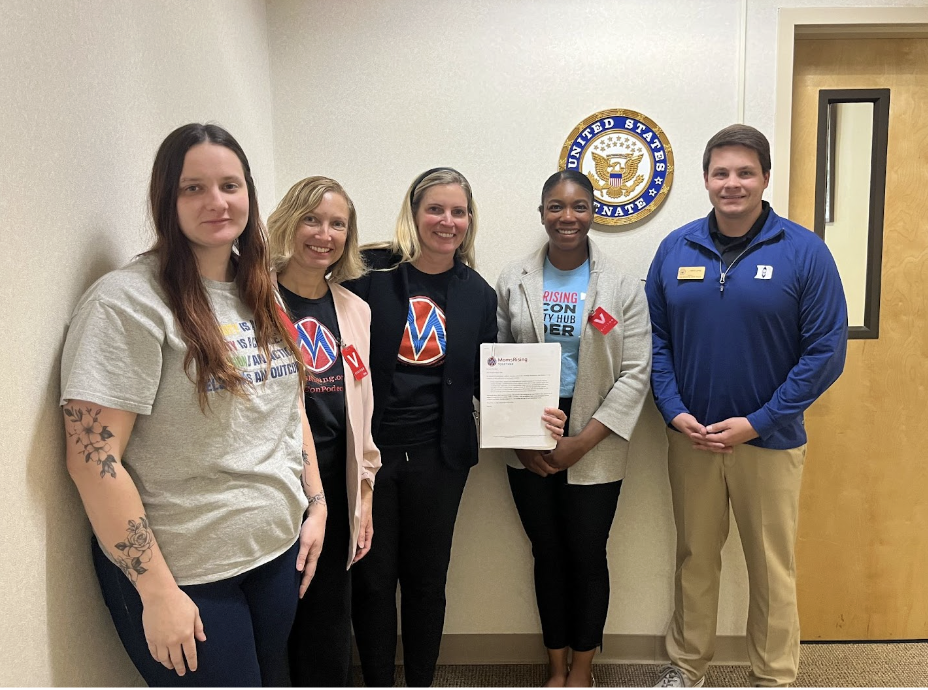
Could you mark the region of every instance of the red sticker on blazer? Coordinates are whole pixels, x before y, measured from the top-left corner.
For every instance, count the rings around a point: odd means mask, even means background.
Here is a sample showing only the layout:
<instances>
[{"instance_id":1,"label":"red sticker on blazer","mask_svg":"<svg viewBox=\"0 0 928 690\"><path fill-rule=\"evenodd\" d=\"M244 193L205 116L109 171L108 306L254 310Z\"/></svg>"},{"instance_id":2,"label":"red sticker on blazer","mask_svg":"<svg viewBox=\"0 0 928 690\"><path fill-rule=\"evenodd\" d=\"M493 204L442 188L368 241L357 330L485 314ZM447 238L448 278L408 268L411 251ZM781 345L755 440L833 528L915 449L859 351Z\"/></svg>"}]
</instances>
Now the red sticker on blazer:
<instances>
[{"instance_id":1,"label":"red sticker on blazer","mask_svg":"<svg viewBox=\"0 0 928 690\"><path fill-rule=\"evenodd\" d=\"M601 307L598 307L590 316L589 322L604 335L614 328L619 322Z\"/></svg>"},{"instance_id":2,"label":"red sticker on blazer","mask_svg":"<svg viewBox=\"0 0 928 690\"><path fill-rule=\"evenodd\" d=\"M347 363L355 379L360 380L367 376L368 372L357 351L353 345L344 345L341 350L343 361Z\"/></svg>"}]
</instances>

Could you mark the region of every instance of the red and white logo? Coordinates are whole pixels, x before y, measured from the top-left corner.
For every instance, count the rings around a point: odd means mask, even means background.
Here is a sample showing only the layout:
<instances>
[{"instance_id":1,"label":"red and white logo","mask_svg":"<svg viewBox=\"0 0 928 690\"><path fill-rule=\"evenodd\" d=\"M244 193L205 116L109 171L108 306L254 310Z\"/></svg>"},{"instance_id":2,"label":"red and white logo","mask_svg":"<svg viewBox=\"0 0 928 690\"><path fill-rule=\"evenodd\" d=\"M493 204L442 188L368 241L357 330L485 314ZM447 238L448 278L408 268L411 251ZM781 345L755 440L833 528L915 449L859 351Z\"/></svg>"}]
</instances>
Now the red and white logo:
<instances>
[{"instance_id":1,"label":"red and white logo","mask_svg":"<svg viewBox=\"0 0 928 690\"><path fill-rule=\"evenodd\" d=\"M589 322L598 330L605 335L615 326L619 323L614 317L601 307L597 307L597 309L590 315Z\"/></svg>"},{"instance_id":2,"label":"red and white logo","mask_svg":"<svg viewBox=\"0 0 928 690\"><path fill-rule=\"evenodd\" d=\"M408 364L422 366L439 364L444 358L447 344L445 314L432 300L424 296L410 297L406 326L403 333L398 354L399 361Z\"/></svg>"},{"instance_id":3,"label":"red and white logo","mask_svg":"<svg viewBox=\"0 0 928 690\"><path fill-rule=\"evenodd\" d=\"M298 337L298 344L307 367L315 374L321 374L330 368L336 361L338 354L337 340L328 328L314 318L308 317L301 320L295 324Z\"/></svg>"}]
</instances>

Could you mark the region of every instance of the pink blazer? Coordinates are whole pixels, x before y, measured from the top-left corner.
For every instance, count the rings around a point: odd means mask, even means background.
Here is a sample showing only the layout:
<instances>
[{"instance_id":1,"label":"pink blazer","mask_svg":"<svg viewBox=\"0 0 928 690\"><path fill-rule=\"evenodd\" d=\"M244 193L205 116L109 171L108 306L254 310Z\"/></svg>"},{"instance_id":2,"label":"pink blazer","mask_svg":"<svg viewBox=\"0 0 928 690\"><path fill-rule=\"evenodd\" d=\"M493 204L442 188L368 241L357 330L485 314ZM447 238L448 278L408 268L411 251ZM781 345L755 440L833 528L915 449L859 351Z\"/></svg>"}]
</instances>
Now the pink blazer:
<instances>
[{"instance_id":1,"label":"pink blazer","mask_svg":"<svg viewBox=\"0 0 928 690\"><path fill-rule=\"evenodd\" d=\"M361 522L361 482L367 480L373 486L376 474L381 465L381 455L372 438L371 423L374 405L370 373L359 381L352 374L349 366L345 362L345 387L347 434L346 470L350 525L350 539L347 568L349 568L356 552ZM371 312L366 302L342 286L330 283L329 287L332 293L342 341L347 345L353 345L359 354L365 367L369 369Z\"/></svg>"},{"instance_id":2,"label":"pink blazer","mask_svg":"<svg viewBox=\"0 0 928 690\"><path fill-rule=\"evenodd\" d=\"M361 523L361 483L367 479L373 487L376 474L381 465L381 455L372 438L371 423L374 405L370 373L358 382L346 362L344 367L347 433L346 444L346 479L350 524L347 569L351 567L356 552ZM340 285L329 283L340 331L342 342L355 347L365 367L369 369L371 312L367 302ZM272 282L277 288L277 275L272 271ZM283 307L283 302L278 294L277 298Z\"/></svg>"}]
</instances>

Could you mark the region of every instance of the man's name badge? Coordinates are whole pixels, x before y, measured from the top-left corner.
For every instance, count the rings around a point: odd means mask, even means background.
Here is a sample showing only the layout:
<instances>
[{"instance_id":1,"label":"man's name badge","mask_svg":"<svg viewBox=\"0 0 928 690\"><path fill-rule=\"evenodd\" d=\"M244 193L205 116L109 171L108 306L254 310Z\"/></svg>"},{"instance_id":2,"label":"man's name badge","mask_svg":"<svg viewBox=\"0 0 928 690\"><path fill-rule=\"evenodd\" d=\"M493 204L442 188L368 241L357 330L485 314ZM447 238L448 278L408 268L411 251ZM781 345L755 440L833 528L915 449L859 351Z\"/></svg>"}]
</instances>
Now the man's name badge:
<instances>
[{"instance_id":1,"label":"man's name badge","mask_svg":"<svg viewBox=\"0 0 928 690\"><path fill-rule=\"evenodd\" d=\"M598 307L590 316L590 323L604 335L614 328L619 322L601 307Z\"/></svg>"},{"instance_id":2,"label":"man's name badge","mask_svg":"<svg viewBox=\"0 0 928 690\"><path fill-rule=\"evenodd\" d=\"M705 266L699 266L695 267L681 267L678 269L677 280L702 280L705 276Z\"/></svg>"},{"instance_id":3,"label":"man's name badge","mask_svg":"<svg viewBox=\"0 0 928 690\"><path fill-rule=\"evenodd\" d=\"M359 354L353 345L344 345L341 350L343 359L348 365L355 379L360 380L368 375L368 371L363 363Z\"/></svg>"}]
</instances>

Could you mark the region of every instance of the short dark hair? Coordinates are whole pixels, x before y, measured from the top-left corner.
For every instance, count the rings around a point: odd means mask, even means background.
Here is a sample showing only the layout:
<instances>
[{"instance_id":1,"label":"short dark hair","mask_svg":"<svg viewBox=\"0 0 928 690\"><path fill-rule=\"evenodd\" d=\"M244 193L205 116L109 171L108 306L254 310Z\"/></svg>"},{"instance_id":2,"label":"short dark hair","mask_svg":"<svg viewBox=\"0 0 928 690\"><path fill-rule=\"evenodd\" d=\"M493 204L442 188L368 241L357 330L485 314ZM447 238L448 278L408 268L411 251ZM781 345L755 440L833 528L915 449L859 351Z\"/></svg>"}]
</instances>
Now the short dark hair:
<instances>
[{"instance_id":1,"label":"short dark hair","mask_svg":"<svg viewBox=\"0 0 928 690\"><path fill-rule=\"evenodd\" d=\"M551 175L545 182L542 189L540 211L543 206L545 198L557 184L563 181L570 181L584 188L589 193L591 204L594 202L594 188L589 178L585 175L575 170L561 170Z\"/></svg>"},{"instance_id":2,"label":"short dark hair","mask_svg":"<svg viewBox=\"0 0 928 690\"><path fill-rule=\"evenodd\" d=\"M753 150L757 153L762 171L766 175L771 169L770 145L765 135L755 128L747 125L739 124L733 124L716 133L709 141L706 146L703 157L703 172L708 173L712 151L717 148L729 146L743 146Z\"/></svg>"}]
</instances>

